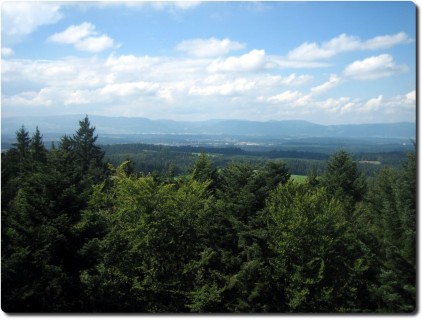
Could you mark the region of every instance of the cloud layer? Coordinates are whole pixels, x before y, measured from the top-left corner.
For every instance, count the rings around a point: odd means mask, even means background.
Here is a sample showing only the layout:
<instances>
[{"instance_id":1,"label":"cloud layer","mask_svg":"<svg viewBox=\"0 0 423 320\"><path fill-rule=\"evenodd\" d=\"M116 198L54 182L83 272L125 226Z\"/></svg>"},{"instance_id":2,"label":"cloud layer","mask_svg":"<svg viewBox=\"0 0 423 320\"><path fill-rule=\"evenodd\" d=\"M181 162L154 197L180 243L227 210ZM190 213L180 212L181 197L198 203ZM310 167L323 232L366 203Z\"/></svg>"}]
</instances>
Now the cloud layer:
<instances>
[{"instance_id":1,"label":"cloud layer","mask_svg":"<svg viewBox=\"0 0 423 320\"><path fill-rule=\"evenodd\" d=\"M345 81L340 76L332 74L319 85L311 75L287 73L283 75L273 75L270 69L264 67L265 52L250 52L246 54L221 60L185 57L178 58L125 55L110 55L106 58L72 58L57 60L4 60L2 73L4 84L16 87L23 86L27 83L37 83L39 88L1 97L3 106L52 108L62 105L70 110L81 107L87 108L96 107L97 113L111 115L144 116L155 118L177 113L183 120L189 109L191 118L196 119L192 113L194 105L198 119L214 118L225 113L227 117L236 117L267 120L283 117L294 118L327 114L332 118L346 116L353 120L352 115L358 116L377 112L381 116L402 111L412 112L415 105L415 90L399 96L387 97L380 95L367 99L347 96L335 97L327 97L326 93L331 92ZM220 63L221 69L215 69L216 63Z\"/></svg>"},{"instance_id":2,"label":"cloud layer","mask_svg":"<svg viewBox=\"0 0 423 320\"><path fill-rule=\"evenodd\" d=\"M389 77L396 74L403 73L408 71L408 67L405 65L397 65L394 61L392 56L387 54L381 54L383 55L369 57L363 60L359 60L355 61L349 65L345 68L344 73L347 77L349 77L360 80L373 80L386 77Z\"/></svg>"},{"instance_id":3,"label":"cloud layer","mask_svg":"<svg viewBox=\"0 0 423 320\"><path fill-rule=\"evenodd\" d=\"M62 19L63 15L60 10L60 5L55 3L35 2L13 2L9 1L2 4L2 34L9 36L18 36L27 35L35 31L39 26L53 24Z\"/></svg>"},{"instance_id":4,"label":"cloud layer","mask_svg":"<svg viewBox=\"0 0 423 320\"><path fill-rule=\"evenodd\" d=\"M94 53L103 51L114 46L114 40L104 34L100 35L95 31L95 27L92 23L85 22L79 25L72 25L62 32L56 33L49 37L48 41L57 43L66 44L73 44L77 50L82 51L92 52Z\"/></svg>"},{"instance_id":5,"label":"cloud layer","mask_svg":"<svg viewBox=\"0 0 423 320\"><path fill-rule=\"evenodd\" d=\"M58 110L68 113L94 113L108 115L143 116L154 118L174 118L196 120L214 118L237 118L261 120L308 118L360 120L363 115L369 119L400 114L406 119L412 119L416 101L416 94L409 83L390 95L378 90L377 80L382 79L386 83L390 77L399 77L408 72L409 66L396 61L405 61L397 56L391 48L408 44L414 41L404 32L380 35L366 39L344 33L321 43L308 41L279 53L277 49L285 46L261 47L257 44L245 43L232 38L233 33L221 33L221 37L208 36L187 38L179 43L173 38L171 44L155 55L124 51L124 43L120 51L120 45L103 30L98 30L87 14L87 21L68 25L47 35L48 27L36 34L39 38L43 34L42 45L76 49L71 50L67 58L47 59L31 59L19 52L19 48L6 42L2 48L2 110L12 114L20 110L36 112L49 110L53 113ZM27 37L41 26L55 23L63 18L64 9L60 4L35 2L22 4L9 2L3 5L2 35L11 38ZM143 2L105 3L89 3L95 9L113 6L129 6L155 14L170 14L180 17L198 6L200 2ZM359 89L367 85L374 88L362 94ZM343 58L332 59L344 52Z\"/></svg>"},{"instance_id":6,"label":"cloud layer","mask_svg":"<svg viewBox=\"0 0 423 320\"><path fill-rule=\"evenodd\" d=\"M290 60L311 61L331 58L338 54L349 51L368 50L380 50L387 49L400 44L406 44L413 41L404 32L400 32L393 35L388 35L378 36L365 41L363 41L357 37L343 34L319 45L314 42L310 43L306 42L302 44L288 53L288 57Z\"/></svg>"},{"instance_id":7,"label":"cloud layer","mask_svg":"<svg viewBox=\"0 0 423 320\"><path fill-rule=\"evenodd\" d=\"M191 56L201 58L219 57L227 54L231 51L242 50L246 45L226 38L221 40L214 38L210 38L208 39L198 39L186 40L180 43L176 48L178 50L186 53Z\"/></svg>"}]
</instances>

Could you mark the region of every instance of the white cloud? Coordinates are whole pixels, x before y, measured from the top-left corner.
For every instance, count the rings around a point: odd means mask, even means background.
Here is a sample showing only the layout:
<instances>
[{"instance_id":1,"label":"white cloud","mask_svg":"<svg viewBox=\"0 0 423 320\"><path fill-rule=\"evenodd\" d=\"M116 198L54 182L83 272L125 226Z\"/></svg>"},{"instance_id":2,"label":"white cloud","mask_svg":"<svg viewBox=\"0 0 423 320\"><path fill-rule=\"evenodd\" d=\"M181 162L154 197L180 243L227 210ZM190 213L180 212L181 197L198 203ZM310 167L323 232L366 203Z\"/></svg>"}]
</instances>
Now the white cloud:
<instances>
[{"instance_id":1,"label":"white cloud","mask_svg":"<svg viewBox=\"0 0 423 320\"><path fill-rule=\"evenodd\" d=\"M56 33L49 37L48 41L52 42L68 44L73 44L77 50L97 53L105 50L114 46L114 40L109 37L105 34L98 36L98 32L95 31L95 27L92 23L85 22L79 25L72 25L62 32Z\"/></svg>"},{"instance_id":2,"label":"white cloud","mask_svg":"<svg viewBox=\"0 0 423 320\"><path fill-rule=\"evenodd\" d=\"M303 95L301 96L297 99L292 102L293 105L297 107L304 107L308 106L313 102L310 94L306 94L308 95Z\"/></svg>"},{"instance_id":3,"label":"white cloud","mask_svg":"<svg viewBox=\"0 0 423 320\"><path fill-rule=\"evenodd\" d=\"M177 45L176 49L179 51L185 52L190 56L202 58L217 57L225 55L231 51L240 50L246 46L243 44L226 38L222 40L219 40L215 38L210 38L208 39L198 39L186 40Z\"/></svg>"},{"instance_id":4,"label":"white cloud","mask_svg":"<svg viewBox=\"0 0 423 320\"><path fill-rule=\"evenodd\" d=\"M226 96L234 95L243 93L248 92L254 88L255 82L246 80L245 78L238 78L233 81L224 83L220 85L200 86L194 86L190 89L189 93L190 95L207 96L219 95Z\"/></svg>"},{"instance_id":5,"label":"white cloud","mask_svg":"<svg viewBox=\"0 0 423 320\"><path fill-rule=\"evenodd\" d=\"M341 82L341 78L334 74L331 74L329 80L326 82L318 86L314 87L313 87L309 90L314 94L319 94L331 89L335 87Z\"/></svg>"},{"instance_id":6,"label":"white cloud","mask_svg":"<svg viewBox=\"0 0 423 320\"><path fill-rule=\"evenodd\" d=\"M383 96L381 95L378 96L378 97L370 99L365 103L363 109L361 110L368 111L375 111L379 110L383 100Z\"/></svg>"},{"instance_id":7,"label":"white cloud","mask_svg":"<svg viewBox=\"0 0 423 320\"><path fill-rule=\"evenodd\" d=\"M282 78L282 83L286 85L291 85L298 86L303 85L307 83L314 78L310 75L300 75L298 76L294 73L283 79Z\"/></svg>"},{"instance_id":8,"label":"white cloud","mask_svg":"<svg viewBox=\"0 0 423 320\"><path fill-rule=\"evenodd\" d=\"M54 93L53 93L52 89L47 87L48 88L43 88L37 92L35 91L27 91L19 93L10 97L3 98L3 103L8 104L15 106L48 106L52 105L54 97L53 98Z\"/></svg>"},{"instance_id":9,"label":"white cloud","mask_svg":"<svg viewBox=\"0 0 423 320\"><path fill-rule=\"evenodd\" d=\"M356 103L352 102L350 102L346 103L340 110L340 113L343 114L348 113L353 111L356 106Z\"/></svg>"},{"instance_id":10,"label":"white cloud","mask_svg":"<svg viewBox=\"0 0 423 320\"><path fill-rule=\"evenodd\" d=\"M316 68L329 67L330 65L329 63L323 62L312 61L300 60L290 60L290 59L286 57L270 55L271 56L267 56L267 61L266 66L270 68Z\"/></svg>"},{"instance_id":11,"label":"white cloud","mask_svg":"<svg viewBox=\"0 0 423 320\"><path fill-rule=\"evenodd\" d=\"M92 92L89 90L75 90L69 94L68 98L64 100L64 105L80 105L89 104L91 101L92 96Z\"/></svg>"},{"instance_id":12,"label":"white cloud","mask_svg":"<svg viewBox=\"0 0 423 320\"><path fill-rule=\"evenodd\" d=\"M75 43L75 46L77 50L82 51L93 52L95 53L103 51L114 46L114 40L112 39L106 35L102 35L98 37L89 37Z\"/></svg>"},{"instance_id":13,"label":"white cloud","mask_svg":"<svg viewBox=\"0 0 423 320\"><path fill-rule=\"evenodd\" d=\"M395 74L402 73L408 71L408 67L405 65L397 65L394 61L391 55L385 54L377 56L373 56L360 61L360 60L354 62L346 67L344 71L344 74L349 77L360 80L371 80L391 76Z\"/></svg>"},{"instance_id":14,"label":"white cloud","mask_svg":"<svg viewBox=\"0 0 423 320\"><path fill-rule=\"evenodd\" d=\"M138 9L151 8L158 11L162 11L166 10L174 13L180 11L186 11L201 5L203 1L149 1L131 0L119 1L111 0L106 1L95 1L83 3L79 1L75 2L69 2L73 5L80 6L84 8L90 6L102 9L105 8L121 6L127 7L133 9Z\"/></svg>"},{"instance_id":15,"label":"white cloud","mask_svg":"<svg viewBox=\"0 0 423 320\"><path fill-rule=\"evenodd\" d=\"M94 25L87 22L85 22L79 25L72 25L62 32L54 34L48 38L48 41L52 42L68 44L74 44L89 36L96 34Z\"/></svg>"},{"instance_id":16,"label":"white cloud","mask_svg":"<svg viewBox=\"0 0 423 320\"><path fill-rule=\"evenodd\" d=\"M6 83L11 83L14 87L18 87L27 82L38 84L41 86L52 86L56 88L72 88L81 86L86 87L94 87L99 85L106 79L102 62L95 58L86 59L78 58L66 58L58 60L30 60L20 59L6 60L2 62L2 80Z\"/></svg>"},{"instance_id":17,"label":"white cloud","mask_svg":"<svg viewBox=\"0 0 423 320\"><path fill-rule=\"evenodd\" d=\"M201 1L177 1L173 3L177 8L182 9L184 10L193 8L201 4Z\"/></svg>"},{"instance_id":18,"label":"white cloud","mask_svg":"<svg viewBox=\"0 0 423 320\"><path fill-rule=\"evenodd\" d=\"M146 3L157 10L173 9L175 8L181 10L185 10L193 8L201 4L201 1L155 1L151 2ZM132 2L127 2L130 3Z\"/></svg>"},{"instance_id":19,"label":"white cloud","mask_svg":"<svg viewBox=\"0 0 423 320\"><path fill-rule=\"evenodd\" d=\"M410 103L415 103L416 101L416 91L414 90L410 92L405 95L405 101L407 104Z\"/></svg>"},{"instance_id":20,"label":"white cloud","mask_svg":"<svg viewBox=\"0 0 423 320\"><path fill-rule=\"evenodd\" d=\"M335 55L335 51L330 49L325 49L320 47L315 43L303 43L298 47L288 52L288 58L291 60L305 61L325 59L331 57Z\"/></svg>"},{"instance_id":21,"label":"white cloud","mask_svg":"<svg viewBox=\"0 0 423 320\"><path fill-rule=\"evenodd\" d=\"M337 99L333 98L329 98L325 100L315 102L316 107L325 111L332 113L338 112L346 107L348 108L353 105L352 104L349 97L341 97Z\"/></svg>"},{"instance_id":22,"label":"white cloud","mask_svg":"<svg viewBox=\"0 0 423 320\"><path fill-rule=\"evenodd\" d=\"M400 44L406 44L413 41L403 32L391 35L378 36L363 42L359 37L342 34L337 37L330 40L319 45L314 42L310 43L306 42L302 44L288 53L288 59L295 61L310 61L330 58L342 52L361 50L376 50L387 49Z\"/></svg>"},{"instance_id":23,"label":"white cloud","mask_svg":"<svg viewBox=\"0 0 423 320\"><path fill-rule=\"evenodd\" d=\"M122 97L131 96L136 94L153 93L157 91L160 87L158 84L141 81L137 82L132 82L113 84L108 84L100 90L100 94L105 95L113 95Z\"/></svg>"},{"instance_id":24,"label":"white cloud","mask_svg":"<svg viewBox=\"0 0 423 320\"><path fill-rule=\"evenodd\" d=\"M160 58L155 57L143 56L140 57L132 55L122 55L117 57L111 54L106 61L105 64L106 67L119 74L123 73L134 72L138 73L138 72L151 70L151 69L156 67L159 62L161 62Z\"/></svg>"},{"instance_id":25,"label":"white cloud","mask_svg":"<svg viewBox=\"0 0 423 320\"><path fill-rule=\"evenodd\" d=\"M10 1L2 3L2 34L10 36L20 36L29 34L35 31L39 27L43 25L53 24L60 20L64 15L60 12L60 5L55 3L37 2L12 2Z\"/></svg>"},{"instance_id":26,"label":"white cloud","mask_svg":"<svg viewBox=\"0 0 423 320\"><path fill-rule=\"evenodd\" d=\"M14 55L14 51L10 48L6 47L1 47L1 56L4 57L9 57Z\"/></svg>"},{"instance_id":27,"label":"white cloud","mask_svg":"<svg viewBox=\"0 0 423 320\"><path fill-rule=\"evenodd\" d=\"M378 36L366 41L366 43L362 47L371 50L376 50L387 49L399 44L405 44L413 42L413 40L407 36L407 34L403 32L400 32L394 35L390 35Z\"/></svg>"},{"instance_id":28,"label":"white cloud","mask_svg":"<svg viewBox=\"0 0 423 320\"><path fill-rule=\"evenodd\" d=\"M236 69L232 66L219 73L211 73L206 69L211 65L211 59L158 57L113 54L106 58L97 57L85 58L77 57L53 60L6 59L2 61L2 79L4 88L14 88L12 92L5 89L2 93L2 107L12 113L15 107L23 107L34 110L44 107L56 108L61 111L74 112L90 108L99 114L141 116L156 118L195 118L232 117L269 120L273 118L288 116L294 118L302 118L306 115L312 120L326 121L325 115L329 115L331 119L345 119L349 121L361 121L359 115L372 116L376 114L401 114L404 120L410 118L415 110L416 90L391 98L383 96L378 108L378 97L362 101L358 98L336 97L336 92L332 98L319 101L316 94L332 88L340 83L339 76L331 75L327 81L313 88L301 87L305 91L289 88L309 80L312 76L295 74L282 75L266 68L266 57L261 60L260 68L252 69L246 68ZM225 62L229 59L217 59L213 61Z\"/></svg>"},{"instance_id":29,"label":"white cloud","mask_svg":"<svg viewBox=\"0 0 423 320\"><path fill-rule=\"evenodd\" d=\"M281 103L283 103L291 101L298 99L303 96L300 92L296 91L291 91L287 90L289 91L285 91L277 95L269 97L267 100L270 102Z\"/></svg>"},{"instance_id":30,"label":"white cloud","mask_svg":"<svg viewBox=\"0 0 423 320\"><path fill-rule=\"evenodd\" d=\"M403 95L398 95L386 101L384 101L384 105L393 110L394 109L403 108L411 110L415 110L416 106L416 91L414 90L410 92Z\"/></svg>"},{"instance_id":31,"label":"white cloud","mask_svg":"<svg viewBox=\"0 0 423 320\"><path fill-rule=\"evenodd\" d=\"M328 112L335 113L342 115L354 116L358 120L371 116L369 119L373 118L376 119L384 119L385 115L390 115L389 117L392 121L392 115L396 114L403 117L407 115L406 119L410 119L409 116L412 116L415 111L415 99L413 102L413 94L415 90L406 94L394 96L395 97L386 98L382 95L378 95L378 96L364 101L358 98L354 99L347 97L343 97L336 99L330 98L324 101L318 101L314 102L314 105ZM401 119L393 118L397 121L402 121Z\"/></svg>"},{"instance_id":32,"label":"white cloud","mask_svg":"<svg viewBox=\"0 0 423 320\"><path fill-rule=\"evenodd\" d=\"M253 50L248 53L238 57L231 57L224 59L219 59L212 62L208 68L209 72L241 72L256 71L264 67L266 62L264 50Z\"/></svg>"}]
</instances>

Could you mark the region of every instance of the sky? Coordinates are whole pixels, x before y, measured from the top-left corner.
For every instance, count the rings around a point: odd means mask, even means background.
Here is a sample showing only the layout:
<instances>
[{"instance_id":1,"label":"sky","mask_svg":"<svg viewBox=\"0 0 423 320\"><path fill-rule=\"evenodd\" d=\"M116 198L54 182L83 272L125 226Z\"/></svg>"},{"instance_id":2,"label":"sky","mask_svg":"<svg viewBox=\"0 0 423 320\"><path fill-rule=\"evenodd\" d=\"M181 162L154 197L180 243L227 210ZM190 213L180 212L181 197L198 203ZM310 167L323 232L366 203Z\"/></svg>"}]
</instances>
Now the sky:
<instances>
[{"instance_id":1,"label":"sky","mask_svg":"<svg viewBox=\"0 0 423 320\"><path fill-rule=\"evenodd\" d=\"M412 2L136 2L6 2L1 6L1 113L3 119L12 116L39 116L73 114L137 117L193 121L213 119L240 119L260 121L277 120L305 120L321 124L335 124L416 121L416 5Z\"/></svg>"}]
</instances>

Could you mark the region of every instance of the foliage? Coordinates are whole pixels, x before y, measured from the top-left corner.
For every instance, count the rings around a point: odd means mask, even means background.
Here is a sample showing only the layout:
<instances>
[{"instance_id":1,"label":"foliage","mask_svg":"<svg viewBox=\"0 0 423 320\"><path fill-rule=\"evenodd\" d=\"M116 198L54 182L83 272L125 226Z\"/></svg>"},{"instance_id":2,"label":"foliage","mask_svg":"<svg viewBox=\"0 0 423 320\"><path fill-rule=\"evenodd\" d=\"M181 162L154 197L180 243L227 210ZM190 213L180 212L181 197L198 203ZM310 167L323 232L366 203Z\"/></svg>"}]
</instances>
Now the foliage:
<instances>
[{"instance_id":1,"label":"foliage","mask_svg":"<svg viewBox=\"0 0 423 320\"><path fill-rule=\"evenodd\" d=\"M380 167L372 179L365 179L356 161L365 155L351 155L341 150L327 160L297 159L279 160L280 152L270 152L272 160L235 148L220 148L221 157L206 150L186 147L187 154L162 146L141 146L146 153L138 153L140 145L109 147L118 149L118 165L106 164L104 151L96 143L95 129L86 116L73 136L63 136L57 145L47 150L38 127L31 137L23 125L16 133L16 142L2 157L2 307L5 312L379 312L413 312L416 307L416 155L411 153L401 167ZM290 174L300 172L307 175L299 184ZM315 154L290 153L297 156L319 157ZM237 156L250 157L248 161L235 161Z\"/></svg>"},{"instance_id":2,"label":"foliage","mask_svg":"<svg viewBox=\"0 0 423 320\"><path fill-rule=\"evenodd\" d=\"M271 231L270 246L277 254L273 262L275 274L284 279L283 290L287 311L293 312L342 312L363 310L362 306L367 304L358 294L365 285L363 279L368 267L365 254L361 250L359 240L354 237L353 231L349 223L345 206L339 200L332 198L324 188L310 189L305 185L291 182L284 186L279 186L271 195L267 204L268 218L268 226Z\"/></svg>"},{"instance_id":3,"label":"foliage","mask_svg":"<svg viewBox=\"0 0 423 320\"><path fill-rule=\"evenodd\" d=\"M375 293L379 300L379 311L390 312L400 311L410 312L415 310L416 302L416 196L416 153L409 155L408 159L400 170L384 169L374 182L368 197L367 210L367 215L370 222L369 226L377 242L375 250L381 265L379 272L379 282L373 286Z\"/></svg>"},{"instance_id":4,"label":"foliage","mask_svg":"<svg viewBox=\"0 0 423 320\"><path fill-rule=\"evenodd\" d=\"M364 176L358 171L357 164L352 161L352 157L346 152L343 150L334 153L327 163L327 167L321 179L322 186L326 187L329 193L336 197L341 198L350 203L352 206L356 203L362 200L366 192L367 188L366 182Z\"/></svg>"}]
</instances>

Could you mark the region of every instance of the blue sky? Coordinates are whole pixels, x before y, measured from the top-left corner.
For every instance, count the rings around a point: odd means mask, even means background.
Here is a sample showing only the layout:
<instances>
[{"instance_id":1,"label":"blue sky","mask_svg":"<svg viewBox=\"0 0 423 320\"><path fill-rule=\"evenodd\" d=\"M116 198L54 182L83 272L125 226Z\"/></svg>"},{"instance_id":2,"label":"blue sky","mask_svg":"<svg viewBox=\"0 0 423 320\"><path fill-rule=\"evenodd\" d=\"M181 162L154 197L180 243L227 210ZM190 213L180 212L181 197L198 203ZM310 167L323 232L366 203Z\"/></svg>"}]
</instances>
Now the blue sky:
<instances>
[{"instance_id":1,"label":"blue sky","mask_svg":"<svg viewBox=\"0 0 423 320\"><path fill-rule=\"evenodd\" d=\"M89 114L183 120L225 119L270 120L301 119L324 124L415 121L416 107L416 7L411 2L114 2L3 2L2 7L2 117L28 115Z\"/></svg>"}]
</instances>

